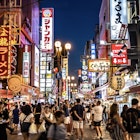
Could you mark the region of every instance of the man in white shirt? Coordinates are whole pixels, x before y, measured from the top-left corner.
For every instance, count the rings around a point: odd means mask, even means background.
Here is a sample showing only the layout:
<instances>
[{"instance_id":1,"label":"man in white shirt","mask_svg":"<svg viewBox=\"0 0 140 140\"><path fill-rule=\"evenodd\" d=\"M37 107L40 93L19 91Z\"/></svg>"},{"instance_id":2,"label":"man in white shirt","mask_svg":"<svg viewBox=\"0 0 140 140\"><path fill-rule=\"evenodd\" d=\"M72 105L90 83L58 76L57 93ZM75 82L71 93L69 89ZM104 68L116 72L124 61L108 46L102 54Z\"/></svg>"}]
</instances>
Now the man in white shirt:
<instances>
[{"instance_id":1,"label":"man in white shirt","mask_svg":"<svg viewBox=\"0 0 140 140\"><path fill-rule=\"evenodd\" d=\"M103 113L103 107L101 106L101 102L99 101L97 101L97 103L95 107L94 107L92 111L93 111L94 117L93 121L94 119L94 125L96 130L97 136L98 139L102 139L102 133L101 124L103 117L102 119Z\"/></svg>"}]
</instances>

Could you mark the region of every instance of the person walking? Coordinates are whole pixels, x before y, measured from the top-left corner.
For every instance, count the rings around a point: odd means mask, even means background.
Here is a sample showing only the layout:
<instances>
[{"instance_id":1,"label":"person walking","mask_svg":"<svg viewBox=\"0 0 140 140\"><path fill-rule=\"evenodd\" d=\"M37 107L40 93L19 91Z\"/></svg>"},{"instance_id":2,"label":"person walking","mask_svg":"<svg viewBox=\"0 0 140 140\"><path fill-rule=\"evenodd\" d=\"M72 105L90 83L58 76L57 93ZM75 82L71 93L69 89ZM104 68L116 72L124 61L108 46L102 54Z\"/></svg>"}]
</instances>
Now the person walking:
<instances>
[{"instance_id":1,"label":"person walking","mask_svg":"<svg viewBox=\"0 0 140 140\"><path fill-rule=\"evenodd\" d=\"M132 140L140 140L140 113L138 109L137 110L138 106L138 102L139 103L138 99L134 98L131 100L131 103L132 107L127 110L126 114L127 118L126 116L127 123L127 127L126 127L129 134L129 139Z\"/></svg>"},{"instance_id":2,"label":"person walking","mask_svg":"<svg viewBox=\"0 0 140 140\"><path fill-rule=\"evenodd\" d=\"M64 123L64 119L65 115L64 115L63 111L56 111L54 114L56 121L56 123L52 124L49 128L48 132L47 137L48 140L66 140L67 136L67 130Z\"/></svg>"},{"instance_id":3,"label":"person walking","mask_svg":"<svg viewBox=\"0 0 140 140\"><path fill-rule=\"evenodd\" d=\"M114 140L127 140L128 133L123 125L121 118L119 115L118 110L118 105L115 103L113 103L110 108L110 115L109 115L111 126L112 124L112 131L110 133L111 138Z\"/></svg>"},{"instance_id":4,"label":"person walking","mask_svg":"<svg viewBox=\"0 0 140 140\"><path fill-rule=\"evenodd\" d=\"M97 139L102 139L103 137L102 133L103 134L101 127L101 123L103 119L103 107L101 105L101 101L97 101L97 103L92 110L94 115L93 119L94 125L96 131L97 137Z\"/></svg>"},{"instance_id":5,"label":"person walking","mask_svg":"<svg viewBox=\"0 0 140 140\"><path fill-rule=\"evenodd\" d=\"M39 103L35 106L34 111L35 123L37 127L37 130L39 128L40 124L40 117L42 109L41 107L41 103Z\"/></svg>"},{"instance_id":6,"label":"person walking","mask_svg":"<svg viewBox=\"0 0 140 140\"><path fill-rule=\"evenodd\" d=\"M12 134L14 130L9 124L10 120L9 116L9 112L7 108L7 103L4 103L3 109L4 119L4 120L8 120L5 122L6 127L10 132L10 134Z\"/></svg>"},{"instance_id":7,"label":"person walking","mask_svg":"<svg viewBox=\"0 0 140 140\"><path fill-rule=\"evenodd\" d=\"M45 121L45 129L47 129L43 132L41 132L41 133L37 140L46 140L48 130L51 124L54 123L54 118L52 112L51 113L50 108L47 104L44 108L43 110L42 108L41 117L40 115L40 120L43 124Z\"/></svg>"},{"instance_id":8,"label":"person walking","mask_svg":"<svg viewBox=\"0 0 140 140\"><path fill-rule=\"evenodd\" d=\"M80 134L81 132L81 139L83 140L84 138L83 122L83 121L85 118L85 112L84 108L80 103L80 99L78 99L80 98L76 99L77 103L74 107L73 112L74 110L73 123L73 128L77 129L76 130L76 136L77 140L79 140Z\"/></svg>"},{"instance_id":9,"label":"person walking","mask_svg":"<svg viewBox=\"0 0 140 140\"><path fill-rule=\"evenodd\" d=\"M19 112L18 105L16 105L14 110L13 111L13 119L14 129L16 132L18 127L19 121Z\"/></svg>"},{"instance_id":10,"label":"person walking","mask_svg":"<svg viewBox=\"0 0 140 140\"><path fill-rule=\"evenodd\" d=\"M22 113L21 113L19 118L21 123L21 130L24 140L29 140L29 131L28 133L29 129L29 128L31 124L34 120L34 116L31 110L30 104L29 106L28 104L24 106L24 109ZM26 127L23 127L23 122L25 124L26 122Z\"/></svg>"},{"instance_id":11,"label":"person walking","mask_svg":"<svg viewBox=\"0 0 140 140\"><path fill-rule=\"evenodd\" d=\"M70 132L71 132L70 129L70 116L69 105L68 100L65 100L65 102L63 106L63 110L65 114L64 123L66 125L67 131L67 135L71 135Z\"/></svg>"},{"instance_id":12,"label":"person walking","mask_svg":"<svg viewBox=\"0 0 140 140\"><path fill-rule=\"evenodd\" d=\"M121 113L121 116L123 124L124 127L127 128L127 114L128 106L125 104L123 107L123 109Z\"/></svg>"}]
</instances>

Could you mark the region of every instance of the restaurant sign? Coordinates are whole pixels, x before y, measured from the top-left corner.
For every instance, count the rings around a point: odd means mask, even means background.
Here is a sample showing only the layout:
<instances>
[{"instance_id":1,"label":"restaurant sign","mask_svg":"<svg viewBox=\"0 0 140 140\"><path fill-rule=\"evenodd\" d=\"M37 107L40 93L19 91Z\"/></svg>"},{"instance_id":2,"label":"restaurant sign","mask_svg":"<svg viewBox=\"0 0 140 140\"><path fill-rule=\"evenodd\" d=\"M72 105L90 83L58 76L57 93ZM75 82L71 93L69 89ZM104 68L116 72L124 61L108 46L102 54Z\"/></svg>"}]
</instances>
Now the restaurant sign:
<instances>
[{"instance_id":1,"label":"restaurant sign","mask_svg":"<svg viewBox=\"0 0 140 140\"><path fill-rule=\"evenodd\" d=\"M11 70L10 66L10 62L11 56L10 52L9 39L9 27L0 27L0 78L6 78L10 76L10 68Z\"/></svg>"},{"instance_id":2,"label":"restaurant sign","mask_svg":"<svg viewBox=\"0 0 140 140\"><path fill-rule=\"evenodd\" d=\"M111 40L115 40L128 39L128 32L127 27L128 23L127 16L127 0L110 0L110 18L111 30L110 28L111 32ZM120 32L121 34L123 30L123 33L120 37ZM122 27L125 25L126 25L126 27Z\"/></svg>"},{"instance_id":3,"label":"restaurant sign","mask_svg":"<svg viewBox=\"0 0 140 140\"><path fill-rule=\"evenodd\" d=\"M53 26L54 22L53 24L54 14L54 9L52 8L42 8L42 43L41 48L42 52L52 53L54 52L54 48L53 41L54 43L53 36L54 36L53 33L53 28L54 28Z\"/></svg>"},{"instance_id":4,"label":"restaurant sign","mask_svg":"<svg viewBox=\"0 0 140 140\"><path fill-rule=\"evenodd\" d=\"M128 64L127 51L127 47L125 46L124 48L124 44L113 44L111 45L112 51L112 55L113 53L112 60L112 64Z\"/></svg>"},{"instance_id":5,"label":"restaurant sign","mask_svg":"<svg viewBox=\"0 0 140 140\"><path fill-rule=\"evenodd\" d=\"M110 60L104 59L106 60L102 59L90 59L92 60L88 60L88 71L93 72L108 72L110 69Z\"/></svg>"}]
</instances>

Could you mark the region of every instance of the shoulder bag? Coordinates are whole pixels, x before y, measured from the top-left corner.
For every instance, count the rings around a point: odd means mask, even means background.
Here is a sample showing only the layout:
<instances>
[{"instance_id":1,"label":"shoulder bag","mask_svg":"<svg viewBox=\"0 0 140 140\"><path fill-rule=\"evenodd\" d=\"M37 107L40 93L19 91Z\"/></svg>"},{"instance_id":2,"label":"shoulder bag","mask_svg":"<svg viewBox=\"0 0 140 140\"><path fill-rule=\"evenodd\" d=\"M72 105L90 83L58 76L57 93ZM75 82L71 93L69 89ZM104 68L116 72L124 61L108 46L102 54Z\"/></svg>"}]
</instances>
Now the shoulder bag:
<instances>
[{"instance_id":1,"label":"shoulder bag","mask_svg":"<svg viewBox=\"0 0 140 140\"><path fill-rule=\"evenodd\" d=\"M29 130L29 128L31 124L30 122L25 122L25 119L29 116L26 116L23 121L22 123L21 121L21 132L28 132Z\"/></svg>"}]
</instances>

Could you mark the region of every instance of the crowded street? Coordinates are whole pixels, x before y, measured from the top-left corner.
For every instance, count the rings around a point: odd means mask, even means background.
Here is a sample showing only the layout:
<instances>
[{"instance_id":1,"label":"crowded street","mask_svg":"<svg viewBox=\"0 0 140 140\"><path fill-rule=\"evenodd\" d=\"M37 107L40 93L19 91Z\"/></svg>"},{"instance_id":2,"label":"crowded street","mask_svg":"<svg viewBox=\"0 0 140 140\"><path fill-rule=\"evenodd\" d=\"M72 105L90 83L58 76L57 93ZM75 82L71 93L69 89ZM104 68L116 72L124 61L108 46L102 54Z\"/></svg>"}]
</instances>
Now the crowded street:
<instances>
[{"instance_id":1,"label":"crowded street","mask_svg":"<svg viewBox=\"0 0 140 140\"><path fill-rule=\"evenodd\" d=\"M96 134L95 129L91 128L87 125L85 123L84 128L84 140L99 140L97 139L96 138ZM21 136L22 134L21 135L20 131L17 133L9 134L8 130L7 132L8 134L8 140L23 140L23 137ZM103 140L112 140L109 135L109 133L105 130L105 126L102 126L103 130ZM36 134L34 135L30 135L30 140L37 140L37 139L39 135L40 134ZM75 140L75 136L70 136L70 140Z\"/></svg>"},{"instance_id":2,"label":"crowded street","mask_svg":"<svg viewBox=\"0 0 140 140\"><path fill-rule=\"evenodd\" d=\"M55 0L0 0L0 140L140 140L140 0Z\"/></svg>"}]
</instances>

